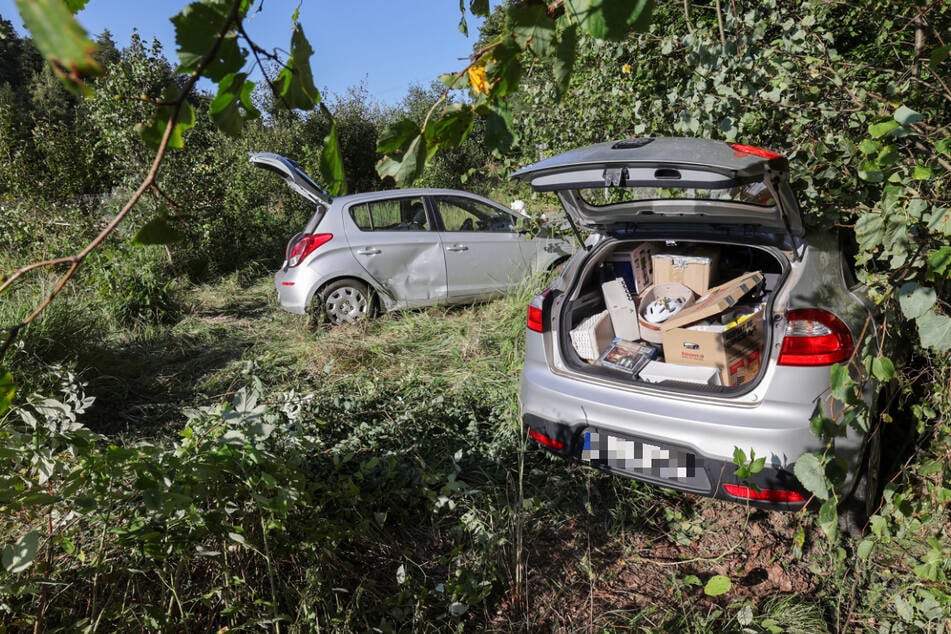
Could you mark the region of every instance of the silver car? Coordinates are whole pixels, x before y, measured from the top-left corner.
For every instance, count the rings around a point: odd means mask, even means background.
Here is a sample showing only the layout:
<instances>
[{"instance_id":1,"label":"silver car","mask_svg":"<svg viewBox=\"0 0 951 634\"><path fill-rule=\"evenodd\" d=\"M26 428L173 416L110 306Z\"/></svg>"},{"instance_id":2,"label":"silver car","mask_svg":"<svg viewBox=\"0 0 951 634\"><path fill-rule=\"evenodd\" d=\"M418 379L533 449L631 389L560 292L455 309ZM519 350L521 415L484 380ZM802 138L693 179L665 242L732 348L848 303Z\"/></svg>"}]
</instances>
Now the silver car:
<instances>
[{"instance_id":1,"label":"silver car","mask_svg":"<svg viewBox=\"0 0 951 634\"><path fill-rule=\"evenodd\" d=\"M522 421L530 437L552 452L616 474L688 492L770 508L797 509L811 497L794 475L794 463L806 452L823 451L823 442L814 435L809 423L818 409L834 419L843 407L830 398L830 365L849 360L862 333L875 337L869 307L851 271L845 240L831 233L808 233L788 179L788 160L760 148L709 140L678 138L640 138L577 149L528 166L513 174L539 192L555 192L577 229L590 231L586 245L567 262L560 276L528 306L526 356L521 381ZM854 485L856 468L880 448L852 430L837 442L836 452L854 467L843 488ZM736 477L735 449L750 457L766 457L765 469L746 478ZM864 397L872 399L873 388L869 384Z\"/></svg>"},{"instance_id":2,"label":"silver car","mask_svg":"<svg viewBox=\"0 0 951 634\"><path fill-rule=\"evenodd\" d=\"M255 153L250 156L251 163L280 175L292 189L314 205L315 211L302 231L288 242L284 263L274 278L281 306L292 313L306 314L312 307L331 323L354 322L377 312L441 304L468 303L493 297L517 288L532 273L553 268L573 251L570 241L542 236L530 237L520 226L521 215L487 198L463 191L435 189L406 189L357 194L331 198L290 159L271 153Z\"/></svg>"}]
</instances>

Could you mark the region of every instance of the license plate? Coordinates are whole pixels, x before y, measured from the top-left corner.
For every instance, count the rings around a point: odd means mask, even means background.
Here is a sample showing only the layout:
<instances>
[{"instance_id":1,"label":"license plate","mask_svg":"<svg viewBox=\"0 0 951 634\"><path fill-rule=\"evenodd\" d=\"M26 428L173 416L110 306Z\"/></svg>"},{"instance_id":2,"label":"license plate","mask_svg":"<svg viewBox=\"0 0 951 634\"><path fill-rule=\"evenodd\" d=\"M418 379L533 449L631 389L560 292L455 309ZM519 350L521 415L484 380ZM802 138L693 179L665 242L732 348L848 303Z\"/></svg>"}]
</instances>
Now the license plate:
<instances>
[{"instance_id":1,"label":"license plate","mask_svg":"<svg viewBox=\"0 0 951 634\"><path fill-rule=\"evenodd\" d=\"M586 431L581 460L597 468L623 473L633 477L697 491L709 491L710 487L702 457L683 449L597 431Z\"/></svg>"}]
</instances>

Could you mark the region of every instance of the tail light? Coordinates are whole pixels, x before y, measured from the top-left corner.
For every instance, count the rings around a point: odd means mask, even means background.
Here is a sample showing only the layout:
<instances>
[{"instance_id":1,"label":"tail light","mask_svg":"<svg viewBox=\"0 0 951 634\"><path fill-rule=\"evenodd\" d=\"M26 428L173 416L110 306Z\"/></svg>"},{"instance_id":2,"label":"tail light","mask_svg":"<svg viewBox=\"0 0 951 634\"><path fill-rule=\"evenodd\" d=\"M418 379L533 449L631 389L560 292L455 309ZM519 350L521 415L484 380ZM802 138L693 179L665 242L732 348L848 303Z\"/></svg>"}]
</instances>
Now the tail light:
<instances>
[{"instance_id":1,"label":"tail light","mask_svg":"<svg viewBox=\"0 0 951 634\"><path fill-rule=\"evenodd\" d=\"M793 366L822 366L846 361L852 356L854 348L851 334L845 323L832 313L819 309L798 309L787 312L787 326L778 361L778 365Z\"/></svg>"},{"instance_id":2,"label":"tail light","mask_svg":"<svg viewBox=\"0 0 951 634\"><path fill-rule=\"evenodd\" d=\"M544 303L546 299L551 292L551 289L547 289L532 299L528 307L527 320L527 328L532 331L540 333L544 332L544 322L543 316L544 308Z\"/></svg>"},{"instance_id":3,"label":"tail light","mask_svg":"<svg viewBox=\"0 0 951 634\"><path fill-rule=\"evenodd\" d=\"M565 446L563 442L548 436L531 428L528 428L528 436L546 447L559 451L563 450Z\"/></svg>"},{"instance_id":4,"label":"tail light","mask_svg":"<svg viewBox=\"0 0 951 634\"><path fill-rule=\"evenodd\" d=\"M746 486L731 484L724 484L723 488L730 495L737 498L774 503L804 503L807 498L797 491L781 489L754 489Z\"/></svg>"},{"instance_id":5,"label":"tail light","mask_svg":"<svg viewBox=\"0 0 951 634\"><path fill-rule=\"evenodd\" d=\"M782 158L782 155L765 149L753 146L734 143L730 143L729 145L737 154L745 154L767 159L769 160Z\"/></svg>"},{"instance_id":6,"label":"tail light","mask_svg":"<svg viewBox=\"0 0 951 634\"><path fill-rule=\"evenodd\" d=\"M334 236L331 234L310 234L304 236L292 244L287 259L287 264L289 268L297 266L310 254L319 247L329 241Z\"/></svg>"}]
</instances>

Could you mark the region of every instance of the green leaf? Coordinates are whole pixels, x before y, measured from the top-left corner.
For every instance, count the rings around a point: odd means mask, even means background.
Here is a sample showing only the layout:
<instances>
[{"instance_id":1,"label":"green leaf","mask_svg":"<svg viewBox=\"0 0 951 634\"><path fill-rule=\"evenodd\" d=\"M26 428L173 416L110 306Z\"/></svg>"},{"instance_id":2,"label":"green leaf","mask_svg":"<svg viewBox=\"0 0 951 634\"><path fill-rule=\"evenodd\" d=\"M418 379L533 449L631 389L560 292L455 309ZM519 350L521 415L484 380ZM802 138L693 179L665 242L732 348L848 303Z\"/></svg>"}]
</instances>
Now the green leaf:
<instances>
[{"instance_id":1,"label":"green leaf","mask_svg":"<svg viewBox=\"0 0 951 634\"><path fill-rule=\"evenodd\" d=\"M553 66L555 98L560 101L567 92L577 54L577 27L571 26L560 34L557 44Z\"/></svg>"},{"instance_id":2,"label":"green leaf","mask_svg":"<svg viewBox=\"0 0 951 634\"><path fill-rule=\"evenodd\" d=\"M454 148L459 146L471 130L474 120L474 112L469 104L454 104L442 112L439 119L429 122L425 132L427 143L431 150Z\"/></svg>"},{"instance_id":3,"label":"green leaf","mask_svg":"<svg viewBox=\"0 0 951 634\"><path fill-rule=\"evenodd\" d=\"M850 396L854 393L855 386L855 382L849 374L847 366L843 364L833 364L830 369L830 390L832 395L835 399L845 403L849 401Z\"/></svg>"},{"instance_id":4,"label":"green leaf","mask_svg":"<svg viewBox=\"0 0 951 634\"><path fill-rule=\"evenodd\" d=\"M927 312L916 319L920 341L922 346L937 352L946 352L951 350L951 318L945 315L939 314L933 310Z\"/></svg>"},{"instance_id":5,"label":"green leaf","mask_svg":"<svg viewBox=\"0 0 951 634\"><path fill-rule=\"evenodd\" d=\"M884 175L875 162L869 161L865 161L861 165L858 171L858 177L867 182L874 183L879 183L884 181Z\"/></svg>"},{"instance_id":6,"label":"green leaf","mask_svg":"<svg viewBox=\"0 0 951 634\"><path fill-rule=\"evenodd\" d=\"M482 17L488 17L490 13L490 5L489 0L470 0L469 5L469 9L474 15Z\"/></svg>"},{"instance_id":7,"label":"green leaf","mask_svg":"<svg viewBox=\"0 0 951 634\"><path fill-rule=\"evenodd\" d=\"M618 41L622 40L630 31L645 31L650 22L650 17L653 6L653 0L565 0L566 14L570 22L575 24L595 38Z\"/></svg>"},{"instance_id":8,"label":"green leaf","mask_svg":"<svg viewBox=\"0 0 951 634\"><path fill-rule=\"evenodd\" d=\"M899 127L899 123L893 119L889 119L869 126L868 130L871 137L877 139L883 137Z\"/></svg>"},{"instance_id":9,"label":"green leaf","mask_svg":"<svg viewBox=\"0 0 951 634\"><path fill-rule=\"evenodd\" d=\"M936 70L941 63L947 59L951 53L951 44L939 47L933 50L929 59L929 66L932 70Z\"/></svg>"},{"instance_id":10,"label":"green leaf","mask_svg":"<svg viewBox=\"0 0 951 634\"><path fill-rule=\"evenodd\" d=\"M871 554L876 542L872 539L865 539L860 542L856 549L856 554L859 559L866 562Z\"/></svg>"},{"instance_id":11,"label":"green leaf","mask_svg":"<svg viewBox=\"0 0 951 634\"><path fill-rule=\"evenodd\" d=\"M926 180L930 179L933 175L933 171L929 166L916 165L913 171L912 178L915 180Z\"/></svg>"},{"instance_id":12,"label":"green leaf","mask_svg":"<svg viewBox=\"0 0 951 634\"><path fill-rule=\"evenodd\" d=\"M820 527L830 540L835 538L838 532L838 511L835 499L827 499L820 508L818 519Z\"/></svg>"},{"instance_id":13,"label":"green leaf","mask_svg":"<svg viewBox=\"0 0 951 634\"><path fill-rule=\"evenodd\" d=\"M209 108L210 115L219 130L233 137L239 137L242 133L244 122L250 119L257 118L261 115L251 100L252 93L255 83L247 81L246 73L240 73L227 76L219 84L218 93Z\"/></svg>"},{"instance_id":14,"label":"green leaf","mask_svg":"<svg viewBox=\"0 0 951 634\"><path fill-rule=\"evenodd\" d=\"M922 315L934 306L937 300L937 294L933 288L926 287L922 287L913 282L907 282L900 287L898 295L900 306L903 314L909 319L916 319Z\"/></svg>"},{"instance_id":15,"label":"green leaf","mask_svg":"<svg viewBox=\"0 0 951 634\"><path fill-rule=\"evenodd\" d=\"M535 4L528 4L514 3L508 6L507 17L507 27L521 48L529 50L538 57L546 57L554 51L553 42L555 35L555 23L548 15L546 6Z\"/></svg>"},{"instance_id":16,"label":"green leaf","mask_svg":"<svg viewBox=\"0 0 951 634\"><path fill-rule=\"evenodd\" d=\"M505 153L511 150L516 138L512 123L512 112L507 104L501 103L491 110L486 118L486 141L489 146L493 148L495 153Z\"/></svg>"},{"instance_id":17,"label":"green leaf","mask_svg":"<svg viewBox=\"0 0 951 634\"><path fill-rule=\"evenodd\" d=\"M12 404L15 393L15 386L12 374L0 368L0 415L7 411Z\"/></svg>"},{"instance_id":18,"label":"green leaf","mask_svg":"<svg viewBox=\"0 0 951 634\"><path fill-rule=\"evenodd\" d=\"M140 229L132 239L132 244L137 246L156 245L161 245L179 241L183 239L184 235L173 227L169 225L168 219L163 216L156 216Z\"/></svg>"},{"instance_id":19,"label":"green leaf","mask_svg":"<svg viewBox=\"0 0 951 634\"><path fill-rule=\"evenodd\" d=\"M16 0L16 4L24 24L30 33L33 45L41 52L65 87L74 94L82 96L89 96L93 93L84 83L85 78L100 74L102 69L99 64L93 57L96 47L76 20L69 8L62 0Z\"/></svg>"},{"instance_id":20,"label":"green leaf","mask_svg":"<svg viewBox=\"0 0 951 634\"><path fill-rule=\"evenodd\" d=\"M35 558L39 544L40 533L35 528L22 537L15 543L10 545L4 546L2 553L2 563L4 570L10 573L18 573L23 571L31 566Z\"/></svg>"},{"instance_id":21,"label":"green leaf","mask_svg":"<svg viewBox=\"0 0 951 634\"><path fill-rule=\"evenodd\" d=\"M890 381L895 375L895 368L893 363L888 357L876 357L872 363L872 373L878 381L885 382Z\"/></svg>"},{"instance_id":22,"label":"green leaf","mask_svg":"<svg viewBox=\"0 0 951 634\"><path fill-rule=\"evenodd\" d=\"M377 144L377 152L384 155L389 154L403 150L408 147L410 142L422 133L417 123L409 119L403 119L387 126L379 137Z\"/></svg>"},{"instance_id":23,"label":"green leaf","mask_svg":"<svg viewBox=\"0 0 951 634\"><path fill-rule=\"evenodd\" d=\"M291 55L283 69L279 72L277 82L279 95L290 109L298 109L309 110L316 104L321 102L321 97L313 82L313 78L309 60L313 54L313 50L299 24L293 30L291 45Z\"/></svg>"},{"instance_id":24,"label":"green leaf","mask_svg":"<svg viewBox=\"0 0 951 634\"><path fill-rule=\"evenodd\" d=\"M936 208L933 213L932 218L929 224L929 232L934 233L939 233L945 236L951 236L951 208Z\"/></svg>"},{"instance_id":25,"label":"green leaf","mask_svg":"<svg viewBox=\"0 0 951 634\"><path fill-rule=\"evenodd\" d=\"M319 169L322 177L325 181L328 193L335 197L347 193L346 177L338 138L336 121L332 120L331 128L324 140L323 148L320 155Z\"/></svg>"},{"instance_id":26,"label":"green leaf","mask_svg":"<svg viewBox=\"0 0 951 634\"><path fill-rule=\"evenodd\" d=\"M872 251L877 247L881 245L885 234L884 222L881 214L871 213L867 213L859 217L855 225L855 230L856 238L859 244L864 251Z\"/></svg>"},{"instance_id":27,"label":"green leaf","mask_svg":"<svg viewBox=\"0 0 951 634\"><path fill-rule=\"evenodd\" d=\"M157 110L152 120L147 124L138 124L135 129L150 147L157 148L163 139L173 111L172 106L161 106ZM184 132L195 126L195 113L190 103L183 101L179 110L176 121L169 138L168 147L178 149L184 148ZM178 86L172 81L166 88L162 97L168 104L177 101L180 95Z\"/></svg>"},{"instance_id":28,"label":"green leaf","mask_svg":"<svg viewBox=\"0 0 951 634\"><path fill-rule=\"evenodd\" d=\"M229 28L235 25L230 24L225 36L221 37L221 32L228 18L232 3L219 0L202 0L188 5L178 14L171 19L176 31L176 43L178 47L179 65L177 72L188 74L194 73L213 47L217 44L215 57L207 60L202 74L215 82L240 71L246 60L239 47L235 33Z\"/></svg>"},{"instance_id":29,"label":"green leaf","mask_svg":"<svg viewBox=\"0 0 951 634\"><path fill-rule=\"evenodd\" d=\"M413 182L421 173L425 163L427 148L424 136L420 134L411 141L407 149L399 160L387 156L377 164L377 172L382 177L391 176L400 186L405 186Z\"/></svg>"},{"instance_id":30,"label":"green leaf","mask_svg":"<svg viewBox=\"0 0 951 634\"><path fill-rule=\"evenodd\" d=\"M911 109L904 105L900 105L894 114L894 120L902 126L908 126L919 122L924 119L923 115Z\"/></svg>"},{"instance_id":31,"label":"green leaf","mask_svg":"<svg viewBox=\"0 0 951 634\"><path fill-rule=\"evenodd\" d=\"M491 59L486 65L486 76L491 86L490 97L497 100L513 92L517 87L522 75L521 55L522 51L512 35L510 36L493 49Z\"/></svg>"},{"instance_id":32,"label":"green leaf","mask_svg":"<svg viewBox=\"0 0 951 634\"><path fill-rule=\"evenodd\" d=\"M804 453L796 462L794 468L794 473L796 477L804 487L819 499L825 500L829 499L829 494L828 483L823 466L816 455L811 453Z\"/></svg>"},{"instance_id":33,"label":"green leaf","mask_svg":"<svg viewBox=\"0 0 951 634\"><path fill-rule=\"evenodd\" d=\"M720 596L729 591L732 587L732 582L728 577L721 575L715 575L707 581L704 587L704 591L705 595L713 597Z\"/></svg>"},{"instance_id":34,"label":"green leaf","mask_svg":"<svg viewBox=\"0 0 951 634\"><path fill-rule=\"evenodd\" d=\"M944 246L939 249L933 250L927 255L927 262L929 270L936 275L947 276L949 272L951 264L951 246Z\"/></svg>"},{"instance_id":35,"label":"green leaf","mask_svg":"<svg viewBox=\"0 0 951 634\"><path fill-rule=\"evenodd\" d=\"M733 454L733 461L736 466L744 466L747 462L747 458L744 450L739 447L735 447Z\"/></svg>"}]
</instances>

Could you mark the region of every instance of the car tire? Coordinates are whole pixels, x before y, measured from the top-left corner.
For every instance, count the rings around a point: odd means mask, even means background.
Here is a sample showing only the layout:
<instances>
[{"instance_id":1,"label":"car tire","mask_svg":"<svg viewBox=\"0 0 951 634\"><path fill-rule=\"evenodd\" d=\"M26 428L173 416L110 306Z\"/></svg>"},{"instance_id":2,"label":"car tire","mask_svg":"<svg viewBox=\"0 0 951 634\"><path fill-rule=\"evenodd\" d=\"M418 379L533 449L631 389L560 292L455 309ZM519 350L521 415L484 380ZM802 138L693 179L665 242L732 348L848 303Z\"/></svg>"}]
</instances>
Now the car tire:
<instances>
[{"instance_id":1,"label":"car tire","mask_svg":"<svg viewBox=\"0 0 951 634\"><path fill-rule=\"evenodd\" d=\"M373 316L375 301L368 286L359 280L347 278L332 282L324 287L316 294L314 302L318 320L332 324L356 323L367 319Z\"/></svg>"}]
</instances>

